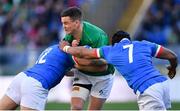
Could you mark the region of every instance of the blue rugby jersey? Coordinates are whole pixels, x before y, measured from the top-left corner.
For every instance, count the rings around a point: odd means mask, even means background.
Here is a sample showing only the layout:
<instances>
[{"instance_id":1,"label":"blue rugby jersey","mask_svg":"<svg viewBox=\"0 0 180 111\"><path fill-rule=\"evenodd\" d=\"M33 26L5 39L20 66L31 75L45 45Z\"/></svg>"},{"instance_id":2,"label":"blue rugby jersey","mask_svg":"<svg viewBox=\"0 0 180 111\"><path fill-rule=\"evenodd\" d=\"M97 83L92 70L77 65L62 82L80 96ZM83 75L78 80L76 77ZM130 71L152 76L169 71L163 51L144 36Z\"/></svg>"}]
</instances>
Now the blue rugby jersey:
<instances>
[{"instance_id":1,"label":"blue rugby jersey","mask_svg":"<svg viewBox=\"0 0 180 111\"><path fill-rule=\"evenodd\" d=\"M126 80L128 84L134 91L136 93L137 89L140 93L142 93L150 86L156 83L165 81L167 78L165 76L161 75L159 71L153 66L152 61L152 57L156 57L160 52L161 46L147 41L133 41L133 42L127 39L123 39L123 40L113 46L106 46L102 47L99 49L97 49L97 55L104 58L110 64L114 65L116 68Z\"/></svg>"},{"instance_id":2,"label":"blue rugby jersey","mask_svg":"<svg viewBox=\"0 0 180 111\"><path fill-rule=\"evenodd\" d=\"M66 53L65 53L59 49L58 45L54 45L44 50L41 54L36 62L36 64L31 68L24 71L24 73L28 76L32 77L36 79L41 83L44 88L49 90L50 89L55 86L61 81L64 76L66 72L67 71L72 68L74 64L73 64L71 56Z\"/></svg>"}]
</instances>

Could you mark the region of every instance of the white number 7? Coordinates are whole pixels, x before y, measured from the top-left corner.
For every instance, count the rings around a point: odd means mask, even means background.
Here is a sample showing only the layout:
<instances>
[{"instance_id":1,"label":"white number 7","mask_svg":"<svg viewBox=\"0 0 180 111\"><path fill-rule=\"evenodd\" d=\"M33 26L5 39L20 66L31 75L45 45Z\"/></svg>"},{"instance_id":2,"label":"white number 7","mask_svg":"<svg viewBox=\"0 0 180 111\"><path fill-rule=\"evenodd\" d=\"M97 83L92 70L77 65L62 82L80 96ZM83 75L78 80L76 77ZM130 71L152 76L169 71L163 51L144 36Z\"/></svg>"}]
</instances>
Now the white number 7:
<instances>
[{"instance_id":1,"label":"white number 7","mask_svg":"<svg viewBox=\"0 0 180 111\"><path fill-rule=\"evenodd\" d=\"M125 45L124 44L123 49L128 48L129 50L129 55L128 53L129 59L129 63L132 63L133 61L133 44L128 44L130 45Z\"/></svg>"}]
</instances>

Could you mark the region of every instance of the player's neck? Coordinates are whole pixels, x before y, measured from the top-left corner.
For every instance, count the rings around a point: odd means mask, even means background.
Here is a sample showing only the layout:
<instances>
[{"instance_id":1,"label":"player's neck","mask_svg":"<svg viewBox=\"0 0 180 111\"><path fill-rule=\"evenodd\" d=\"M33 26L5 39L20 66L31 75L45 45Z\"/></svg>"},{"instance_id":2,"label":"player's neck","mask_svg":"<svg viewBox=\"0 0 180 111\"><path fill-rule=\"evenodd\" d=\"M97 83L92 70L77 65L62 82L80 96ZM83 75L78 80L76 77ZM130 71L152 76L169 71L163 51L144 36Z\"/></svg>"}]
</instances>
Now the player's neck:
<instances>
[{"instance_id":1,"label":"player's neck","mask_svg":"<svg viewBox=\"0 0 180 111\"><path fill-rule=\"evenodd\" d=\"M79 40L81 39L83 30L83 25L80 25L78 29L73 35L74 39Z\"/></svg>"}]
</instances>

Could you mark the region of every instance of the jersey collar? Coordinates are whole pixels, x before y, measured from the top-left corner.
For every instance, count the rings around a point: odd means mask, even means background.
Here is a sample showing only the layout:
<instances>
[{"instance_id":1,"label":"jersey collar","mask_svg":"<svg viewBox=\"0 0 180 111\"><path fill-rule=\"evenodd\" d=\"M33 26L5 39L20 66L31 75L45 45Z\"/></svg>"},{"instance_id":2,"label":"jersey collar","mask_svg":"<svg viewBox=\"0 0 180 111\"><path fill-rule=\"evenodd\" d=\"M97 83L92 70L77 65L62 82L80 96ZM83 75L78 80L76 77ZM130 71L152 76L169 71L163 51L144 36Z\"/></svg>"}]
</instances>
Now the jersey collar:
<instances>
[{"instance_id":1,"label":"jersey collar","mask_svg":"<svg viewBox=\"0 0 180 111\"><path fill-rule=\"evenodd\" d=\"M125 40L129 41L131 41L127 38L123 38L120 42L127 41Z\"/></svg>"}]
</instances>

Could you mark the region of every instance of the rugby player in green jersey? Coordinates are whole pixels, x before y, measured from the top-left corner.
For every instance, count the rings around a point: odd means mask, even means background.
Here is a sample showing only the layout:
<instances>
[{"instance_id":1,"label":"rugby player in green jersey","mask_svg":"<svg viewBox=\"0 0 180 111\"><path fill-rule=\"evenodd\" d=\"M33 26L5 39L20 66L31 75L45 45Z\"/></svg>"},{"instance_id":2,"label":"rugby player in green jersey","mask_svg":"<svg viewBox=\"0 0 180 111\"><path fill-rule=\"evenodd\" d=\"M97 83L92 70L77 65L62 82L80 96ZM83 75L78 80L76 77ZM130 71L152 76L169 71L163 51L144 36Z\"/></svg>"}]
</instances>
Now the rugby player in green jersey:
<instances>
[{"instance_id":1,"label":"rugby player in green jersey","mask_svg":"<svg viewBox=\"0 0 180 111\"><path fill-rule=\"evenodd\" d=\"M108 67L106 71L102 73L93 73L86 71L75 70L74 73L74 77L72 93L71 102L71 109L74 110L82 110L85 102L88 98L88 96L90 100L89 103L88 110L100 110L102 107L107 98L109 97L111 89L112 89L113 79L114 68L112 65L108 65ZM96 26L88 22L84 21L83 22L82 13L80 9L76 7L71 7L64 10L61 14L61 21L63 25L63 27L66 33L66 35L63 40L68 42L73 46L82 46L87 45L93 48L97 48L105 45L109 45L109 38L105 32L103 30ZM75 57L74 60L76 60Z\"/></svg>"}]
</instances>

